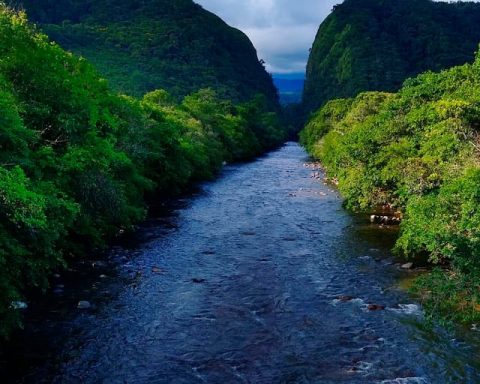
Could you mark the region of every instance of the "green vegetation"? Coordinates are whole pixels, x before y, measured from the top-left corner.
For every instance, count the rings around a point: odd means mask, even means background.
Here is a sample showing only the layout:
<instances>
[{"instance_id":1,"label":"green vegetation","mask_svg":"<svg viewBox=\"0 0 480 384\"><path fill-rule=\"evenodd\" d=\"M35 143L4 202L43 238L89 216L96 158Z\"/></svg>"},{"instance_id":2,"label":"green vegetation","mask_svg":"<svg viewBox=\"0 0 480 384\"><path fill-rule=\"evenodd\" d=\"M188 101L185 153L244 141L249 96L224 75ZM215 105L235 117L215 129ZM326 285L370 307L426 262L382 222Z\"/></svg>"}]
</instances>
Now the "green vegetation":
<instances>
[{"instance_id":1,"label":"green vegetation","mask_svg":"<svg viewBox=\"0 0 480 384\"><path fill-rule=\"evenodd\" d=\"M310 153L322 161L330 177L338 179L338 185L348 208L363 211L381 205L389 205L402 212L404 218L396 248L397 252L407 256L424 255L429 257L430 262L442 268L417 282L417 289L431 315L441 314L444 318L468 322L480 320L480 82L480 53L474 63L456 67L439 73L429 72L407 81L397 94L373 92L363 93L352 99L332 100L316 113L301 134L302 141Z\"/></svg>"},{"instance_id":2,"label":"green vegetation","mask_svg":"<svg viewBox=\"0 0 480 384\"><path fill-rule=\"evenodd\" d=\"M304 94L304 107L306 112L314 111L332 99L354 97L360 92L369 91L397 91L401 87L404 80L429 70L437 71L473 61L473 54L480 39L480 4L472 2L451 3L426 0L345 0L342 4L335 7L333 12L321 25L312 49L307 69L307 77Z\"/></svg>"},{"instance_id":3,"label":"green vegetation","mask_svg":"<svg viewBox=\"0 0 480 384\"><path fill-rule=\"evenodd\" d=\"M193 182L211 177L221 168L223 161L248 159L283 141L283 132L275 113L268 112L269 99L261 95L238 105L221 98L210 88L187 95L180 103L166 91L157 90L145 95L141 100L111 92L106 83L86 60L66 52L27 22L26 16L0 5L0 307L0 336L6 336L20 320L15 304L29 288L46 289L49 273L65 264L66 257L80 256L93 247L101 247L121 230L128 230L146 215L145 195L153 192L168 195L177 193Z\"/></svg>"},{"instance_id":4,"label":"green vegetation","mask_svg":"<svg viewBox=\"0 0 480 384\"><path fill-rule=\"evenodd\" d=\"M219 18L191 0L20 0L7 1L12 7L24 7L30 20L38 23L47 35L65 49L81 55L88 59L111 84L114 90L138 97L156 89L165 89L178 100L191 93L203 88L213 88L220 97L239 102L248 101L258 93L266 95L269 105L278 107L278 97L270 75L265 70L250 40L240 31L230 27Z\"/></svg>"}]
</instances>

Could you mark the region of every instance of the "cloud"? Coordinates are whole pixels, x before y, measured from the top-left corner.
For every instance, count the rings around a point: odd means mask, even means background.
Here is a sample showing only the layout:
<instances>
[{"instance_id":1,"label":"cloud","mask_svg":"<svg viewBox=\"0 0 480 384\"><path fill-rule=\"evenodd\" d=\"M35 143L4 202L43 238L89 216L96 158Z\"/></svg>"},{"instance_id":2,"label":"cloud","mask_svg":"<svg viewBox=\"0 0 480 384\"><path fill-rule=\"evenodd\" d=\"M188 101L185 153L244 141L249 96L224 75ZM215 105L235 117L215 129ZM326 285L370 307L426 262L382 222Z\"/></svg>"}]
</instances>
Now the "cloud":
<instances>
[{"instance_id":1,"label":"cloud","mask_svg":"<svg viewBox=\"0 0 480 384\"><path fill-rule=\"evenodd\" d=\"M274 0L195 0L199 4L223 18L227 23L244 31L249 37L257 49L259 58L265 60L268 70L273 73L289 73L304 72L310 49L320 24L331 11L333 6L342 0L335 0Z\"/></svg>"},{"instance_id":2,"label":"cloud","mask_svg":"<svg viewBox=\"0 0 480 384\"><path fill-rule=\"evenodd\" d=\"M259 53L259 55L267 64L269 71L276 73L304 72L308 56L308 52L314 39L315 34L318 27L317 23L313 24L293 25L288 28L281 26L271 26L263 28L243 28L244 32L249 36L254 43Z\"/></svg>"}]
</instances>

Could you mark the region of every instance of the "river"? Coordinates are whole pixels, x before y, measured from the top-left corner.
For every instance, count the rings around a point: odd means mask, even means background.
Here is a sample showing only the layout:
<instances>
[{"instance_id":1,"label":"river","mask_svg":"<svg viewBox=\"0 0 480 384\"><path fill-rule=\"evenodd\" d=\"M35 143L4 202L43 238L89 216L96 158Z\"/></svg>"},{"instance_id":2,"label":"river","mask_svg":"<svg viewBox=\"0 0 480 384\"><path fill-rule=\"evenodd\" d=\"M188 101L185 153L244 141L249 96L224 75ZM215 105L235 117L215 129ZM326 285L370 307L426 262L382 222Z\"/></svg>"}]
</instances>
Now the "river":
<instances>
[{"instance_id":1,"label":"river","mask_svg":"<svg viewBox=\"0 0 480 384\"><path fill-rule=\"evenodd\" d=\"M399 269L389 251L394 234L368 224L364 217L353 217L342 209L341 199L333 188L312 177L312 170L304 165L308 158L300 146L290 142L282 148L248 164L228 165L216 181L202 185L200 193L179 201L164 215L149 221L135 235L136 241L113 247L107 256L108 264L96 263L101 266L79 283L60 275L57 290L48 301L49 311L26 322L27 330L14 338L4 357L7 382L44 383L389 383L480 383L479 334L473 331L450 331L425 324L421 307L399 288L400 282L410 273ZM83 310L74 308L78 300L89 300L93 307ZM384 310L369 311L367 304L385 306Z\"/></svg>"}]
</instances>

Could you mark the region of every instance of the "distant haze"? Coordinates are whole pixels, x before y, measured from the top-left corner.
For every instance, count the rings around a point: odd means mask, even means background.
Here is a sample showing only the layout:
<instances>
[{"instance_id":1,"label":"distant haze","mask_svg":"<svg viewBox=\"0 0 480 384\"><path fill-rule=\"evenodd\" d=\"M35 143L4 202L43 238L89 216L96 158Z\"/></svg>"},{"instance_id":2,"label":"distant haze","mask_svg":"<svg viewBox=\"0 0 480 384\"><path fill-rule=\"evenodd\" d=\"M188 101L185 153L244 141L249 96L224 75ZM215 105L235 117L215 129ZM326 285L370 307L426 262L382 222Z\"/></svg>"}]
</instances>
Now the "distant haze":
<instances>
[{"instance_id":1,"label":"distant haze","mask_svg":"<svg viewBox=\"0 0 480 384\"><path fill-rule=\"evenodd\" d=\"M333 6L342 2L341 0L212 0L194 0L199 4L223 18L229 24L240 29L248 35L258 50L259 58L265 61L269 72L277 74L304 73L309 52L320 24L332 10Z\"/></svg>"}]
</instances>

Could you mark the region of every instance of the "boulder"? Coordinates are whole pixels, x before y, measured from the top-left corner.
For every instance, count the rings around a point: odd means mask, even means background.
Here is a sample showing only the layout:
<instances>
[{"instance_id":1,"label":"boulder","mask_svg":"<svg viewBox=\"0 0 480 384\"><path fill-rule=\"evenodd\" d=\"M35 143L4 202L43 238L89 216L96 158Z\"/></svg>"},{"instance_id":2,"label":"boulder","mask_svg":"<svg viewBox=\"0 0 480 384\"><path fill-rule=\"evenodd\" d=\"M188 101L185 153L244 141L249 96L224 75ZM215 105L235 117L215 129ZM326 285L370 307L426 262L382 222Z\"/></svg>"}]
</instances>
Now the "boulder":
<instances>
[{"instance_id":1,"label":"boulder","mask_svg":"<svg viewBox=\"0 0 480 384\"><path fill-rule=\"evenodd\" d=\"M412 269L414 266L413 262L409 262L404 264L400 267L403 269Z\"/></svg>"}]
</instances>

